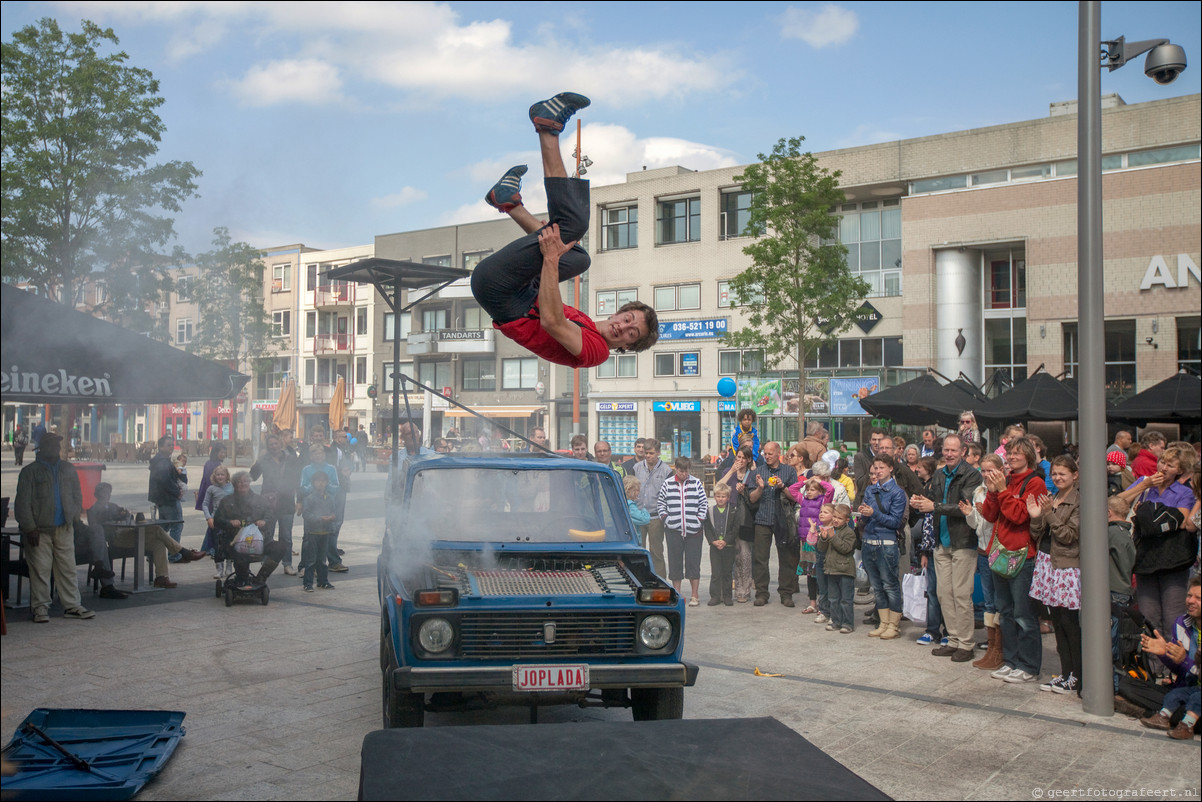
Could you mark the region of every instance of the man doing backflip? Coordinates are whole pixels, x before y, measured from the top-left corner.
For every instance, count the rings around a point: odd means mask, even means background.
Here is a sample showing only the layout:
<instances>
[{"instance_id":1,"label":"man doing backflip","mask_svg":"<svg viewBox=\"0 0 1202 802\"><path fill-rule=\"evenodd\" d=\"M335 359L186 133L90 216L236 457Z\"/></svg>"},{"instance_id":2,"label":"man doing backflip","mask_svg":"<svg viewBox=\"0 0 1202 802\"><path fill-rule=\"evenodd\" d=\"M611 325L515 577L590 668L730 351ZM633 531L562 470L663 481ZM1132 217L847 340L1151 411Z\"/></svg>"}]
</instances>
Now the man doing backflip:
<instances>
[{"instance_id":1,"label":"man doing backflip","mask_svg":"<svg viewBox=\"0 0 1202 802\"><path fill-rule=\"evenodd\" d=\"M589 184L584 180L568 177L559 147L559 134L574 112L589 105L589 99L576 93L563 93L531 106L529 114L539 137L550 223L539 222L521 203L520 182L528 167L521 164L510 169L486 195L486 202L510 216L527 234L480 262L471 277L473 295L504 335L551 362L575 368L597 367L608 359L610 352L644 351L658 340L658 323L654 310L637 300L623 305L614 315L599 323L562 301L558 285L587 271L591 259L578 242L587 233L590 213Z\"/></svg>"}]
</instances>

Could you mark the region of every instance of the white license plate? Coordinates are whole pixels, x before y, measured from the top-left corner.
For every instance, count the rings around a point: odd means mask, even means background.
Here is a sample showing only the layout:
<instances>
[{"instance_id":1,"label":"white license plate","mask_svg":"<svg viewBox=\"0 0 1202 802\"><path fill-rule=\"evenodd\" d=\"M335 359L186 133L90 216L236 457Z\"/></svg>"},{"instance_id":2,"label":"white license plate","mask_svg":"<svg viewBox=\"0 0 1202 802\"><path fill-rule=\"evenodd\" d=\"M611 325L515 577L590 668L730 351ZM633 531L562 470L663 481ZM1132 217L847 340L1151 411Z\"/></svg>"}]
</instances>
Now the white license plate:
<instances>
[{"instance_id":1,"label":"white license plate","mask_svg":"<svg viewBox=\"0 0 1202 802\"><path fill-rule=\"evenodd\" d=\"M514 690L527 692L569 690L585 690L589 688L589 668L587 664L562 664L558 665L513 665L512 682Z\"/></svg>"}]
</instances>

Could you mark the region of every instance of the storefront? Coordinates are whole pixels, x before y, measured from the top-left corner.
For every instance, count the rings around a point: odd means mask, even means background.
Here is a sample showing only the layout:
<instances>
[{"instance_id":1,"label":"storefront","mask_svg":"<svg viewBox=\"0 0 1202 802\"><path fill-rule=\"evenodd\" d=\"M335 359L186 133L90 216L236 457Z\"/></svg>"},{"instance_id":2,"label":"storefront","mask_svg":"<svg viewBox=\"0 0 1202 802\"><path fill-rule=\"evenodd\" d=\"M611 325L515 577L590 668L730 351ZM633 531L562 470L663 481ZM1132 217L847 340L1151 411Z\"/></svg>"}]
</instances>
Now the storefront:
<instances>
[{"instance_id":1,"label":"storefront","mask_svg":"<svg viewBox=\"0 0 1202 802\"><path fill-rule=\"evenodd\" d=\"M178 441L196 439L196 424L193 417L193 413L188 405L163 405L162 434L172 436Z\"/></svg>"},{"instance_id":2,"label":"storefront","mask_svg":"<svg viewBox=\"0 0 1202 802\"><path fill-rule=\"evenodd\" d=\"M655 436L664 448L660 453L670 453L670 457L686 456L697 460L701 455L702 440L701 435L701 401L653 401L652 410L655 416Z\"/></svg>"},{"instance_id":3,"label":"storefront","mask_svg":"<svg viewBox=\"0 0 1202 802\"><path fill-rule=\"evenodd\" d=\"M634 442L640 437L638 428L637 401L605 401L596 403L594 408L597 414L597 439L608 442L614 455L634 455Z\"/></svg>"}]
</instances>

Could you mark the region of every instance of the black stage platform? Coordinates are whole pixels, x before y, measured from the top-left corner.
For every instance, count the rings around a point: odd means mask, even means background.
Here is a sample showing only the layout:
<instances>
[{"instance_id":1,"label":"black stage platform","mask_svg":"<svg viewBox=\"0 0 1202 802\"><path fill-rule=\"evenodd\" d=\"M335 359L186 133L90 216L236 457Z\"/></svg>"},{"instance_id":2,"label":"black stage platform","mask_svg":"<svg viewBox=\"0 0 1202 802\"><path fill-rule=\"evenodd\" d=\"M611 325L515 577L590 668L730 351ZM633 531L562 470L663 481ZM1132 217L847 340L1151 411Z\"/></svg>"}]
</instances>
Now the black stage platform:
<instances>
[{"instance_id":1,"label":"black stage platform","mask_svg":"<svg viewBox=\"0 0 1202 802\"><path fill-rule=\"evenodd\" d=\"M424 800L779 800L889 800L884 794L774 718L470 726L382 730L365 736L362 752L359 800L419 799Z\"/></svg>"}]
</instances>

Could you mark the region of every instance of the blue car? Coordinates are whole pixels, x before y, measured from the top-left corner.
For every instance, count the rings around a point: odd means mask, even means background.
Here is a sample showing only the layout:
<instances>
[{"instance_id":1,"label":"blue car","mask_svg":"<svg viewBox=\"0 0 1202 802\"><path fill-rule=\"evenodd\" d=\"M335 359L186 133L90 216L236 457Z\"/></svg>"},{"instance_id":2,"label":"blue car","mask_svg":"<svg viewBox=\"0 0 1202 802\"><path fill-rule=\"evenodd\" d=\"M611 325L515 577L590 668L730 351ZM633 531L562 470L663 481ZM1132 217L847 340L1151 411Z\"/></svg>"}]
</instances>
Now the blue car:
<instances>
[{"instance_id":1,"label":"blue car","mask_svg":"<svg viewBox=\"0 0 1202 802\"><path fill-rule=\"evenodd\" d=\"M484 705L514 704L531 706L533 720L540 705L568 704L631 708L635 720L681 718L684 687L694 685L698 668L682 661L685 600L655 572L628 513L621 482L610 468L574 459L472 455L439 456L408 462L390 480L388 523L378 567L381 620L380 651L384 727L422 727L425 710L450 711Z\"/></svg>"}]
</instances>

